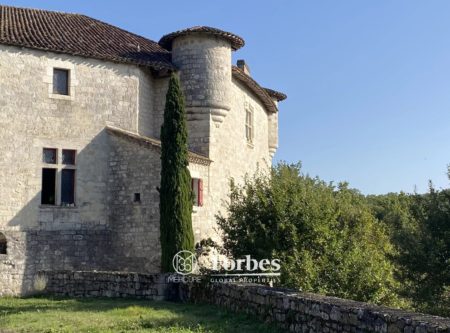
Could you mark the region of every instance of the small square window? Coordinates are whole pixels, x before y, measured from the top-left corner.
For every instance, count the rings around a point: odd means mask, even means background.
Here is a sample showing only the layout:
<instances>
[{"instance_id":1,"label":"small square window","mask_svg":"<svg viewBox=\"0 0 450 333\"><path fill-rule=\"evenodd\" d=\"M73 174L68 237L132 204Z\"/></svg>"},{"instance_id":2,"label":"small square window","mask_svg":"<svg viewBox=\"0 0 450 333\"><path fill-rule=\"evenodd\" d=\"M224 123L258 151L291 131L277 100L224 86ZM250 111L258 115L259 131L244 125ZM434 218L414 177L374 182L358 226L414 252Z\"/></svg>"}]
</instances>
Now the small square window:
<instances>
[{"instance_id":1,"label":"small square window","mask_svg":"<svg viewBox=\"0 0 450 333\"><path fill-rule=\"evenodd\" d=\"M69 70L65 69L62 69L54 68L53 73L53 94L65 95L69 95Z\"/></svg>"},{"instance_id":2,"label":"small square window","mask_svg":"<svg viewBox=\"0 0 450 333\"><path fill-rule=\"evenodd\" d=\"M57 149L49 148L44 148L43 151L43 162L49 164L56 164L57 162Z\"/></svg>"},{"instance_id":3,"label":"small square window","mask_svg":"<svg viewBox=\"0 0 450 333\"><path fill-rule=\"evenodd\" d=\"M75 165L76 150L69 150L63 149L62 152L62 164L69 165Z\"/></svg>"},{"instance_id":4,"label":"small square window","mask_svg":"<svg viewBox=\"0 0 450 333\"><path fill-rule=\"evenodd\" d=\"M134 202L136 203L140 203L141 201L141 194L139 193L134 193Z\"/></svg>"}]
</instances>

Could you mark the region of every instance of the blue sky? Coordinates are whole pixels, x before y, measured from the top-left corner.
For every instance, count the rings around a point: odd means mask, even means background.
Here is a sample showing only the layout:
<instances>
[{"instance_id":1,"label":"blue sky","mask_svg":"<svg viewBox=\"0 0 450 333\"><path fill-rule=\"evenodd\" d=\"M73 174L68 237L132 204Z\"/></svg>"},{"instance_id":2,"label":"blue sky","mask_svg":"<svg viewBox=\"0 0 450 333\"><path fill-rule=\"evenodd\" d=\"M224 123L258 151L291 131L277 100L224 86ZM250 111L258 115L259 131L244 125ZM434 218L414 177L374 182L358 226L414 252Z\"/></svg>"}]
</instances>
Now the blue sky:
<instances>
[{"instance_id":1,"label":"blue sky","mask_svg":"<svg viewBox=\"0 0 450 333\"><path fill-rule=\"evenodd\" d=\"M328 181L346 181L366 194L417 190L422 193L427 190L428 180L432 180L436 187L448 187L449 181L446 175L446 167L450 160L450 1L376 0L242 1L147 1L115 1L111 0L79 1L42 0L38 1L17 0L0 2L4 4L80 13L105 21L157 41L164 34L193 25L209 25L236 33L245 39L246 46L234 54L234 60L245 59L250 67L254 78L264 86L288 93L288 99L280 105L280 148L274 158L291 162L302 161L304 172Z\"/></svg>"}]
</instances>

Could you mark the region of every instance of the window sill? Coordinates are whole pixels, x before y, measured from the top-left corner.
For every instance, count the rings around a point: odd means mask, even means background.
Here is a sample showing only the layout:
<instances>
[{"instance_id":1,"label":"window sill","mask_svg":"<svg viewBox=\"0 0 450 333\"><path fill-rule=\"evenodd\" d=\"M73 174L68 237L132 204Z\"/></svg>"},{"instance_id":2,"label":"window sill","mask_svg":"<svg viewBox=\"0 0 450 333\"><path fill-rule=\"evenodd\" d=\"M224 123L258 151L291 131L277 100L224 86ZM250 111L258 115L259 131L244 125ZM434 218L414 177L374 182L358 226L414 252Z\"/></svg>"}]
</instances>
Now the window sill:
<instances>
[{"instance_id":1,"label":"window sill","mask_svg":"<svg viewBox=\"0 0 450 333\"><path fill-rule=\"evenodd\" d=\"M55 94L51 93L50 95L49 93L49 97L53 99L66 100L72 100L74 99L72 95L65 95Z\"/></svg>"},{"instance_id":2,"label":"window sill","mask_svg":"<svg viewBox=\"0 0 450 333\"><path fill-rule=\"evenodd\" d=\"M44 205L42 204L38 206L40 207L38 208L43 209L76 209L79 207L75 206L70 206L54 205Z\"/></svg>"}]
</instances>

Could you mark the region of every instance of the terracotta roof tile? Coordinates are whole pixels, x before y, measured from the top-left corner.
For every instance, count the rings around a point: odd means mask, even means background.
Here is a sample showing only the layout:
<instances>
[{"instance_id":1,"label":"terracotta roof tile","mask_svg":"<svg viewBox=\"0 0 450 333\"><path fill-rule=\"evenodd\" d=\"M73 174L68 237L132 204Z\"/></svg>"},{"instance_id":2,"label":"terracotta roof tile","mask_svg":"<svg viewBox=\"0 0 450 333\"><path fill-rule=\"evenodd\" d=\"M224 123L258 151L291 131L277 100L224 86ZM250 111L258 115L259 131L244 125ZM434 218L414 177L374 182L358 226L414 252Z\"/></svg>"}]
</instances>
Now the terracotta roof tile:
<instances>
[{"instance_id":1,"label":"terracotta roof tile","mask_svg":"<svg viewBox=\"0 0 450 333\"><path fill-rule=\"evenodd\" d=\"M278 101L282 101L286 99L287 97L287 95L281 92L273 90L273 89L268 88L264 88L269 95Z\"/></svg>"},{"instance_id":2,"label":"terracotta roof tile","mask_svg":"<svg viewBox=\"0 0 450 333\"><path fill-rule=\"evenodd\" d=\"M263 88L254 80L238 67L236 66L232 66L232 76L243 84L259 98L265 107L269 112L277 112L278 110L275 104L272 99L271 94L266 90L268 89Z\"/></svg>"},{"instance_id":3,"label":"terracotta roof tile","mask_svg":"<svg viewBox=\"0 0 450 333\"><path fill-rule=\"evenodd\" d=\"M92 18L82 15L6 6L0 6L0 43L10 45L64 53L118 62L129 63L151 67L157 69L173 69L169 52L153 41Z\"/></svg>"},{"instance_id":4,"label":"terracotta roof tile","mask_svg":"<svg viewBox=\"0 0 450 333\"><path fill-rule=\"evenodd\" d=\"M157 139L148 137L122 129L117 127L111 126L106 126L106 131L111 134L141 143L155 148L160 152L161 146L161 141ZM188 151L188 158L189 162L197 164L208 165L213 161L207 157L191 151Z\"/></svg>"},{"instance_id":5,"label":"terracotta roof tile","mask_svg":"<svg viewBox=\"0 0 450 333\"><path fill-rule=\"evenodd\" d=\"M173 40L177 37L193 34L205 34L217 36L225 39L231 42L232 49L236 50L244 46L245 44L244 40L240 37L232 33L228 32L218 29L210 27L204 26L198 26L194 27L181 30L177 31L166 35L161 38L159 42L160 45L168 50L171 50Z\"/></svg>"}]
</instances>

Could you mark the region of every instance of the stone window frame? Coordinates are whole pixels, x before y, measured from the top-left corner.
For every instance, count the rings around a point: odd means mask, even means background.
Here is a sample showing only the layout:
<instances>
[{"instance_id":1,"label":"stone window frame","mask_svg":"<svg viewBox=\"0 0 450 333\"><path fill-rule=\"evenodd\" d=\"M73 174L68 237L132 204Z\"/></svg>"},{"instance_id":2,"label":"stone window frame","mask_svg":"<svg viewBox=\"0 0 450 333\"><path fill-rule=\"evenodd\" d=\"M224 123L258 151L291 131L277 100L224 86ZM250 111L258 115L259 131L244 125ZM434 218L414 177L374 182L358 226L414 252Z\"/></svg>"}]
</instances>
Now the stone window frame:
<instances>
[{"instance_id":1,"label":"stone window frame","mask_svg":"<svg viewBox=\"0 0 450 333\"><path fill-rule=\"evenodd\" d=\"M254 146L255 131L254 120L254 110L253 106L246 102L245 107L245 136L247 143L247 145L251 148L255 147Z\"/></svg>"},{"instance_id":2,"label":"stone window frame","mask_svg":"<svg viewBox=\"0 0 450 333\"><path fill-rule=\"evenodd\" d=\"M71 61L52 59L48 59L46 73L43 80L48 86L48 94L49 98L54 99L72 101L75 99L75 93L78 82L76 75L75 65ZM68 84L68 95L54 94L53 91L53 79L54 69L60 69L69 71Z\"/></svg>"},{"instance_id":3,"label":"stone window frame","mask_svg":"<svg viewBox=\"0 0 450 333\"><path fill-rule=\"evenodd\" d=\"M79 151L77 148L58 147L42 146L41 149L41 155L44 149L56 149L57 153L56 163L52 164L46 163L42 160L40 170L45 168L52 169L56 169L55 190L55 205L41 204L40 205L41 208L77 208L77 172L78 155ZM62 193L61 189L62 183L62 169L70 169L75 171L74 188L74 205L62 205L61 201ZM71 150L75 151L75 160L73 165L67 164L63 164L63 150Z\"/></svg>"}]
</instances>

